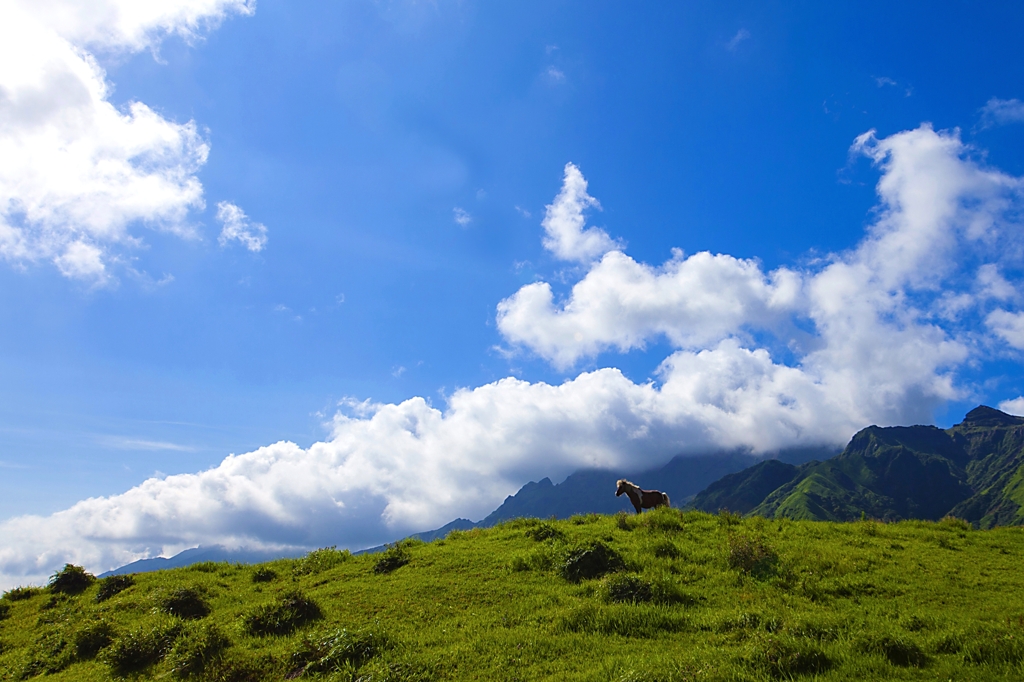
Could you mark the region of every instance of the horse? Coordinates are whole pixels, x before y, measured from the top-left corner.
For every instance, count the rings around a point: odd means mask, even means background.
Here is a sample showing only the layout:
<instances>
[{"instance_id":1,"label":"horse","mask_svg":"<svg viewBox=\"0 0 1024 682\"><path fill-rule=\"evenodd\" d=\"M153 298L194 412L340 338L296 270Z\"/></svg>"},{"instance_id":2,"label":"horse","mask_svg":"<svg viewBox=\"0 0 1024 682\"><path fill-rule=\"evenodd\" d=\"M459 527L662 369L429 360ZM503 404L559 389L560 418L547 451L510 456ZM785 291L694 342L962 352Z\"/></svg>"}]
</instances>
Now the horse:
<instances>
[{"instance_id":1,"label":"horse","mask_svg":"<svg viewBox=\"0 0 1024 682\"><path fill-rule=\"evenodd\" d=\"M629 498L635 509L637 514L640 514L642 509L649 508L655 508L661 506L670 506L669 496L664 492L653 490L645 490L625 479L619 479L617 482L616 497L626 494Z\"/></svg>"}]
</instances>

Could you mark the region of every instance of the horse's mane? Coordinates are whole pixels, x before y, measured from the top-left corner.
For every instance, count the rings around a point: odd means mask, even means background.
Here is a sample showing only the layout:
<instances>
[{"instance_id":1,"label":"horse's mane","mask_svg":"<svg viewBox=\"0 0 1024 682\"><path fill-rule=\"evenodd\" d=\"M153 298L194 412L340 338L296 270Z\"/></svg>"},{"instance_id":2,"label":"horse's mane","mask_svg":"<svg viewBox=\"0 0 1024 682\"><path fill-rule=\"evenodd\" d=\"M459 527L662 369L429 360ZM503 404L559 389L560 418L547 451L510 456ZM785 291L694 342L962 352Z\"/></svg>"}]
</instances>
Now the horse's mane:
<instances>
[{"instance_id":1,"label":"horse's mane","mask_svg":"<svg viewBox=\"0 0 1024 682\"><path fill-rule=\"evenodd\" d=\"M635 489L641 489L637 485L631 482L626 479L619 479L617 482L617 487L622 487L626 486L631 487Z\"/></svg>"}]
</instances>

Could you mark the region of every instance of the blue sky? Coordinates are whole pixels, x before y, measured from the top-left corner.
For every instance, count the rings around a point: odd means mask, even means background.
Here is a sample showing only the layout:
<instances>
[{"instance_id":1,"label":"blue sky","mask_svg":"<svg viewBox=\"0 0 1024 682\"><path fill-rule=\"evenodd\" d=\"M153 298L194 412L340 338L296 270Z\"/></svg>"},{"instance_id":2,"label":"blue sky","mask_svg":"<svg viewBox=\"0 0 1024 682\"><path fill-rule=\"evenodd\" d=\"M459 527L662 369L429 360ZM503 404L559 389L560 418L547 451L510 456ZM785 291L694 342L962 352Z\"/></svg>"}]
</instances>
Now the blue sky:
<instances>
[{"instance_id":1,"label":"blue sky","mask_svg":"<svg viewBox=\"0 0 1024 682\"><path fill-rule=\"evenodd\" d=\"M180 0L146 14L125 0L98 0L86 15L69 0L12 4L0 70L0 372L2 490L0 574L17 583L73 558L94 568L200 544L370 545L457 515L479 517L524 482L594 464L645 468L678 453L739 447L761 453L789 445L842 441L868 423L955 422L976 403L1024 408L1021 355L1019 224L1024 133L1019 38L1024 10L1012 3L684 3L637 6L618 3L310 2ZM232 497L246 484L261 485L247 465L211 488L198 472L225 472L224 457L266 447L266 457L304 471L372 478L365 500L344 479L313 492L299 483L259 504L265 524L238 521L254 508ZM223 519L207 529L172 529L169 489L215 501ZM396 471L411 479L454 480L474 491L468 502L426 497ZM112 527L68 544L115 510L148 509L144 527ZM840 343L871 327L864 320L827 317L865 301L878 332L855 347ZM476 431L515 434L516 447L472 440ZM315 520L289 509L293 498L318 511ZM573 240L588 233L598 246L589 252ZM866 365L886 369L873 385Z\"/></svg>"}]
</instances>

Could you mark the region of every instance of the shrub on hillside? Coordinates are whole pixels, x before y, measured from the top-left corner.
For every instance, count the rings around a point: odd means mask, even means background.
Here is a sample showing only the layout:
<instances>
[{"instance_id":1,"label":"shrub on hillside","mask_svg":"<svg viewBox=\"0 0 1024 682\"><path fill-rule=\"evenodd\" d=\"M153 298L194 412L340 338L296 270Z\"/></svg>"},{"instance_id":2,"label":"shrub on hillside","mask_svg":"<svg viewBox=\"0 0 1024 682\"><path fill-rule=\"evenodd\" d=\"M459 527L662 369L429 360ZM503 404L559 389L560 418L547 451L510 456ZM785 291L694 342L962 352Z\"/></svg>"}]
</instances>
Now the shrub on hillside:
<instances>
[{"instance_id":1,"label":"shrub on hillside","mask_svg":"<svg viewBox=\"0 0 1024 682\"><path fill-rule=\"evenodd\" d=\"M243 626L248 633L255 636L285 635L304 625L322 617L322 612L318 605L299 592L291 592L283 595L275 602L257 607L249 611L243 618Z\"/></svg>"},{"instance_id":2,"label":"shrub on hillside","mask_svg":"<svg viewBox=\"0 0 1024 682\"><path fill-rule=\"evenodd\" d=\"M317 574L335 567L347 561L351 556L348 550L338 550L334 546L314 550L296 561L293 570L296 575L310 575Z\"/></svg>"},{"instance_id":3,"label":"shrub on hillside","mask_svg":"<svg viewBox=\"0 0 1024 682\"><path fill-rule=\"evenodd\" d=\"M132 575L124 574L126 575L115 575L100 579L98 591L96 597L96 602L102 602L110 598L134 585L135 581Z\"/></svg>"},{"instance_id":4,"label":"shrub on hillside","mask_svg":"<svg viewBox=\"0 0 1024 682\"><path fill-rule=\"evenodd\" d=\"M396 543L388 546L386 550L382 552L380 558L376 563L373 570L377 574L387 574L409 563L411 558L406 547L403 543Z\"/></svg>"},{"instance_id":5,"label":"shrub on hillside","mask_svg":"<svg viewBox=\"0 0 1024 682\"><path fill-rule=\"evenodd\" d=\"M616 526L621 530L626 531L632 531L634 527L634 521L632 520L632 516L623 511L619 511L615 515Z\"/></svg>"},{"instance_id":6,"label":"shrub on hillside","mask_svg":"<svg viewBox=\"0 0 1024 682\"><path fill-rule=\"evenodd\" d=\"M562 532L549 523L543 522L529 529L525 533L526 536L538 542L550 539L560 539L565 536Z\"/></svg>"},{"instance_id":7,"label":"shrub on hillside","mask_svg":"<svg viewBox=\"0 0 1024 682\"><path fill-rule=\"evenodd\" d=\"M30 587L16 587L3 593L2 599L11 602L19 601L29 599L41 593L40 588Z\"/></svg>"},{"instance_id":8,"label":"shrub on hillside","mask_svg":"<svg viewBox=\"0 0 1024 682\"><path fill-rule=\"evenodd\" d=\"M560 572L563 577L571 582L580 582L580 580L598 578L608 573L622 569L624 565L622 558L612 549L602 542L598 541L570 551L560 568Z\"/></svg>"},{"instance_id":9,"label":"shrub on hillside","mask_svg":"<svg viewBox=\"0 0 1024 682\"><path fill-rule=\"evenodd\" d=\"M762 536L738 535L730 535L728 539L728 564L730 568L736 569L755 578L766 578L776 574L778 570L779 560L778 554Z\"/></svg>"},{"instance_id":10,"label":"shrub on hillside","mask_svg":"<svg viewBox=\"0 0 1024 682\"><path fill-rule=\"evenodd\" d=\"M50 579L48 587L51 591L55 593L72 595L80 593L89 587L96 580L94 576L85 571L83 567L77 566L70 564L66 564L63 568L55 573Z\"/></svg>"},{"instance_id":11,"label":"shrub on hillside","mask_svg":"<svg viewBox=\"0 0 1024 682\"><path fill-rule=\"evenodd\" d=\"M0 602L0 621L4 620L9 617L11 607L9 603Z\"/></svg>"},{"instance_id":12,"label":"shrub on hillside","mask_svg":"<svg viewBox=\"0 0 1024 682\"><path fill-rule=\"evenodd\" d=\"M277 579L277 573L271 568L264 566L260 566L255 568L252 574L252 582L256 583L267 582L271 582Z\"/></svg>"},{"instance_id":13,"label":"shrub on hillside","mask_svg":"<svg viewBox=\"0 0 1024 682\"><path fill-rule=\"evenodd\" d=\"M160 600L160 607L166 613L184 619L199 619L207 616L211 611L201 589L194 587L179 587L164 595Z\"/></svg>"},{"instance_id":14,"label":"shrub on hillside","mask_svg":"<svg viewBox=\"0 0 1024 682\"><path fill-rule=\"evenodd\" d=\"M231 644L228 638L217 626L206 623L189 623L182 628L182 632L175 642L168 655L167 660L174 675L179 678L195 677L203 673L212 663L220 658L223 651Z\"/></svg>"}]
</instances>

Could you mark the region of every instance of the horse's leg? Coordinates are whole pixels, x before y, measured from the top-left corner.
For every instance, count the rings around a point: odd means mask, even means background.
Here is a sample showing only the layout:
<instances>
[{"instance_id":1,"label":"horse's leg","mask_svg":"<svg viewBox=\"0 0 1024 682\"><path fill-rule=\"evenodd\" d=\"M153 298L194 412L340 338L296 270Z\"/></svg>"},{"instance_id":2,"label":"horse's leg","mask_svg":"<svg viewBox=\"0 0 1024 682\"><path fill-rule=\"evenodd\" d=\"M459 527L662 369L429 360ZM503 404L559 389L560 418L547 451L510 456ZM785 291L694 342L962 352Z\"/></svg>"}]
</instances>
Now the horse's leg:
<instances>
[{"instance_id":1,"label":"horse's leg","mask_svg":"<svg viewBox=\"0 0 1024 682\"><path fill-rule=\"evenodd\" d=\"M631 491L628 496L635 509L637 514L640 514L642 510L642 500L639 494Z\"/></svg>"}]
</instances>

